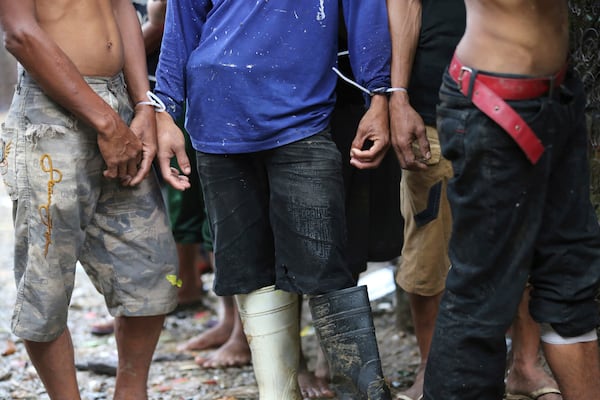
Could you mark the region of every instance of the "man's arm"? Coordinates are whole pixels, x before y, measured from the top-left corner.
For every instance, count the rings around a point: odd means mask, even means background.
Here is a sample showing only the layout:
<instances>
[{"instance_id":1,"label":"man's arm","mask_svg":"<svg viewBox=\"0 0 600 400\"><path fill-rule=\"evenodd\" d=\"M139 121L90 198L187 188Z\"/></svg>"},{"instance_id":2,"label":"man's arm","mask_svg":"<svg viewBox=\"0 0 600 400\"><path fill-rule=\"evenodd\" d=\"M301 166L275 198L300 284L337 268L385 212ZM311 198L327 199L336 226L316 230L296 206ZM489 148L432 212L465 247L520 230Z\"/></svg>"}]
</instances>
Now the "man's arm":
<instances>
[{"instance_id":1,"label":"man's arm","mask_svg":"<svg viewBox=\"0 0 600 400\"><path fill-rule=\"evenodd\" d=\"M376 1L345 0L341 3L348 34L348 48L353 74L360 85L371 91L380 88L390 86L390 37L388 27L387 11L384 3ZM350 163L355 167L360 169L373 168L377 167L385 156L389 147L389 132L388 101L386 96L380 95L373 95L370 100L368 109L360 122L350 150Z\"/></svg>"},{"instance_id":2,"label":"man's arm","mask_svg":"<svg viewBox=\"0 0 600 400\"><path fill-rule=\"evenodd\" d=\"M392 46L391 78L393 87L407 88L409 82L420 33L422 5L420 0L387 0L388 15ZM391 139L392 145L402 168L409 169L426 169L426 165L423 161L430 158L430 151L424 123L421 117L410 105L408 92L402 91L391 92L389 103L390 117ZM416 158L411 144L417 140L423 159Z\"/></svg>"},{"instance_id":3,"label":"man's arm","mask_svg":"<svg viewBox=\"0 0 600 400\"><path fill-rule=\"evenodd\" d=\"M162 175L166 182L176 189L183 190L190 186L186 176L180 175L178 171L170 166L171 160L174 156L184 175L190 174L191 167L185 151L185 145L184 136L174 121L182 115L187 93L185 78L187 62L190 54L195 50L200 40L203 26L208 14L212 7L212 3L208 0L169 0L167 6L164 30L158 67L156 73L156 83L155 92L167 106L167 112L157 113L157 121L158 149L157 158Z\"/></svg>"},{"instance_id":4,"label":"man's arm","mask_svg":"<svg viewBox=\"0 0 600 400\"><path fill-rule=\"evenodd\" d=\"M148 75L146 63L146 56L143 37L135 9L129 0L113 0L113 7L123 42L124 56L124 64L123 71L129 94L134 104L135 115L129 127L142 142L142 157L137 174L128 181L123 181L131 186L136 185L146 177L151 169L153 160L156 154L157 148L155 112L153 107L148 105L137 105L141 102L148 101L147 93L149 89Z\"/></svg>"},{"instance_id":5,"label":"man's arm","mask_svg":"<svg viewBox=\"0 0 600 400\"><path fill-rule=\"evenodd\" d=\"M0 0L0 23L5 33L5 47L21 64L36 81L48 96L71 112L77 117L97 130L99 148L108 167L104 174L108 178L123 178L135 176L137 172L137 165L141 159L141 143L113 109L89 87L74 64L69 58L38 24L34 0Z\"/></svg>"}]
</instances>

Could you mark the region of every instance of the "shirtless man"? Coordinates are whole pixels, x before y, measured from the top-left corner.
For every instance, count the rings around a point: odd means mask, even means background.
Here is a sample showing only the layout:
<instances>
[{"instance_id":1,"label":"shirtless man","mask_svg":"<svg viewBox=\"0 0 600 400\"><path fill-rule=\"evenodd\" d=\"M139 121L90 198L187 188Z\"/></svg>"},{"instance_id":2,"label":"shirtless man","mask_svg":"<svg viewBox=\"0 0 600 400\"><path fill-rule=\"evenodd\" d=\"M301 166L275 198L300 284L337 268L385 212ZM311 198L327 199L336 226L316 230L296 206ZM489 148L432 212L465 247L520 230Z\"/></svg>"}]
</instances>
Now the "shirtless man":
<instances>
[{"instance_id":1,"label":"shirtless man","mask_svg":"<svg viewBox=\"0 0 600 400\"><path fill-rule=\"evenodd\" d=\"M452 263L439 311L426 370L424 398L442 400L499 399L503 397L506 353L504 335L515 314L527 280L531 285L530 314L541 325L541 337L546 357L565 400L600 399L600 376L596 327L598 323L597 305L594 301L600 278L600 227L589 199L588 163L586 158L587 142L584 113L585 97L579 79L567 66L569 35L567 0L466 0L467 26L441 87L438 126L443 153L453 164L454 176L448 186L448 197L452 208L453 228L449 252Z\"/></svg>"},{"instance_id":2,"label":"shirtless man","mask_svg":"<svg viewBox=\"0 0 600 400\"><path fill-rule=\"evenodd\" d=\"M156 150L155 111L147 96L148 84L141 31L135 12L129 0L27 0L19 1L1 0L0 5L0 22L5 34L5 47L20 62L19 79L11 107L2 130L0 171L14 205L15 243L15 277L18 289L12 324L13 333L23 339L32 362L52 399L80 399L74 364L74 350L67 324L68 307L73 287L76 262L80 262L105 299L111 314L116 316L116 337L119 360L115 388L115 399L146 399L148 370L165 315L176 306L176 289L166 278L176 272L176 254L157 180L150 170ZM181 178L181 188L186 188L186 178Z\"/></svg>"}]
</instances>

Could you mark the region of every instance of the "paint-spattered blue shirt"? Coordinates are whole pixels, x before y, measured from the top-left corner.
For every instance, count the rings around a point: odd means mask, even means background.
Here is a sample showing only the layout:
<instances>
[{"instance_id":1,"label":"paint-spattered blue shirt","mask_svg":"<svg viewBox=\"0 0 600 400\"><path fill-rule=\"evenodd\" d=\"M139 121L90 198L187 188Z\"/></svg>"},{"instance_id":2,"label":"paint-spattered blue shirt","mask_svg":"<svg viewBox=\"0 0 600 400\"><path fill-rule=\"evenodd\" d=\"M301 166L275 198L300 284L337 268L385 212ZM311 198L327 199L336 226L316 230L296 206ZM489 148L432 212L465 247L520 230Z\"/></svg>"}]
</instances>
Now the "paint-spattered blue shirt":
<instances>
[{"instance_id":1,"label":"paint-spattered blue shirt","mask_svg":"<svg viewBox=\"0 0 600 400\"><path fill-rule=\"evenodd\" d=\"M334 105L337 76L332 69L337 64L338 28L342 11L348 32L348 46L352 68L358 83L370 90L389 86L390 44L385 0L169 0L157 76L156 94L165 102L168 112L176 118L180 116L186 102L186 128L190 134L194 148L207 153L245 153L275 148L315 134L327 126Z\"/></svg>"}]
</instances>

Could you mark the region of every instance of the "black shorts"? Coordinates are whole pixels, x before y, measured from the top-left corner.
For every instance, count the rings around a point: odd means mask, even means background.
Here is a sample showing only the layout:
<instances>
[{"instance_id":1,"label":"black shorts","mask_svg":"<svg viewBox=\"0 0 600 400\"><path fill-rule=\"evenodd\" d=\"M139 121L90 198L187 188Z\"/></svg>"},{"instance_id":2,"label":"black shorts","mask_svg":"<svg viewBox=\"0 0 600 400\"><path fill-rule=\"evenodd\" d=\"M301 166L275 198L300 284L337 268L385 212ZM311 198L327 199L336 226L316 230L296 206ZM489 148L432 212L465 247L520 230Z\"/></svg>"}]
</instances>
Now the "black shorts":
<instances>
[{"instance_id":1,"label":"black shorts","mask_svg":"<svg viewBox=\"0 0 600 400\"><path fill-rule=\"evenodd\" d=\"M303 294L318 294L353 286L355 281L345 259L346 229L344 206L344 189L341 171L341 157L328 131L267 151L243 154L218 154L197 153L198 168L209 221L214 238L215 270L214 292L220 296L246 293L274 284L278 289Z\"/></svg>"}]
</instances>

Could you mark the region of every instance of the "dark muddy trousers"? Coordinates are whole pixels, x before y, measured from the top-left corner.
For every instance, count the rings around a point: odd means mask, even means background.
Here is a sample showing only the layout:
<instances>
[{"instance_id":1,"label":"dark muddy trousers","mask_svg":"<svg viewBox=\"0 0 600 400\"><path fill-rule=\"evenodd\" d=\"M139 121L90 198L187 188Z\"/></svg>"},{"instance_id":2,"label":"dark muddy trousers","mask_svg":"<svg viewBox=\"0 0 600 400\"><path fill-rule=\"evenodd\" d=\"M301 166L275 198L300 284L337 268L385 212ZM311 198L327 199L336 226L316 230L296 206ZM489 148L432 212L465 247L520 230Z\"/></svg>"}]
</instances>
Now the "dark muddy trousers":
<instances>
[{"instance_id":1,"label":"dark muddy trousers","mask_svg":"<svg viewBox=\"0 0 600 400\"><path fill-rule=\"evenodd\" d=\"M506 353L505 334L513 319L527 281L533 286L529 310L535 321L549 323L561 335L571 337L587 333L597 326L598 309L594 301L600 274L600 228L589 199L588 165L586 157L587 139L583 114L585 99L579 80L570 73L564 84L543 98L509 103L531 127L544 144L545 152L537 164L532 165L512 139L496 124L474 107L470 101L458 91L453 81L446 74L441 90L438 124L443 155L452 162L455 176L449 183L448 194L453 216L453 229L450 247L451 267L439 312L426 371L424 396L425 400L497 400L503 397Z\"/></svg>"}]
</instances>

